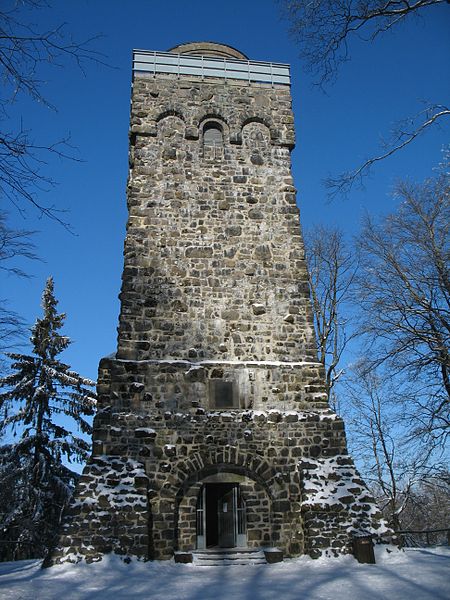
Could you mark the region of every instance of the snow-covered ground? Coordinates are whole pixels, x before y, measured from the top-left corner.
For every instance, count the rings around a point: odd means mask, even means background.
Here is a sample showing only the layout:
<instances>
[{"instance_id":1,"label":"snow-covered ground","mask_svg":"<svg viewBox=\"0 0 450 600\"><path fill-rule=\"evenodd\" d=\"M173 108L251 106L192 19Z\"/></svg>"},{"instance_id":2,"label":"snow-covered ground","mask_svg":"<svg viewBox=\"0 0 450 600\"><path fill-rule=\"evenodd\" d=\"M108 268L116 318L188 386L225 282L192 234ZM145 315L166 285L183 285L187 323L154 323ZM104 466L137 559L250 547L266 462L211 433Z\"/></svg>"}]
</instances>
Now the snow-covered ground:
<instances>
[{"instance_id":1,"label":"snow-covered ground","mask_svg":"<svg viewBox=\"0 0 450 600\"><path fill-rule=\"evenodd\" d=\"M25 561L0 563L0 599L5 600L88 600L154 599L163 600L308 600L450 600L450 548L408 550L404 552L378 552L376 565L360 565L351 556L314 560L304 557L273 565L218 567L196 567L192 565L177 565L171 562L132 562L126 565L117 556L109 556L99 563L91 564L65 565L42 570L39 561Z\"/></svg>"}]
</instances>

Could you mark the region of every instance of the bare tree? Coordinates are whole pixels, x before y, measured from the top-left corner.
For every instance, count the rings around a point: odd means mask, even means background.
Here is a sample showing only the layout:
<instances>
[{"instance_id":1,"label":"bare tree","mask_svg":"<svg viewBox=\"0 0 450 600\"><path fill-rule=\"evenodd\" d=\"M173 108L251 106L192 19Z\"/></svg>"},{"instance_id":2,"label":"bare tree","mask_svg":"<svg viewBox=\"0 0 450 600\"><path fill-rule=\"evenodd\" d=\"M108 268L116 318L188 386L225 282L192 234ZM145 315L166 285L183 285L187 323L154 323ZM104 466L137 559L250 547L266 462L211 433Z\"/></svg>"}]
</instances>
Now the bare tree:
<instances>
[{"instance_id":1,"label":"bare tree","mask_svg":"<svg viewBox=\"0 0 450 600\"><path fill-rule=\"evenodd\" d=\"M316 82L322 87L336 78L340 65L350 59L350 46L353 39L358 38L369 42L389 31L411 18L424 14L433 6L449 4L448 0L417 0L410 2L401 0L310 0L306 2L302 0L280 0L284 15L291 24L290 32L298 44L305 66L317 77ZM432 126L443 121L450 116L450 107L439 103L431 103L416 115L395 124L379 152L366 159L361 165L336 177L328 178L325 183L332 195L339 193L347 194L355 184L361 183L374 165L401 150Z\"/></svg>"},{"instance_id":2,"label":"bare tree","mask_svg":"<svg viewBox=\"0 0 450 600\"><path fill-rule=\"evenodd\" d=\"M27 230L15 230L10 228L7 223L6 214L0 211L0 271L6 276L12 276L27 277L27 273L22 268L21 263L24 258L28 260L35 260L38 258L35 252L35 247L31 240L34 232ZM22 339L26 333L26 325L24 321L17 312L11 309L6 298L0 298L0 372L4 366L4 362L2 358L2 353L15 347L20 339Z\"/></svg>"},{"instance_id":3,"label":"bare tree","mask_svg":"<svg viewBox=\"0 0 450 600\"><path fill-rule=\"evenodd\" d=\"M348 317L345 313L345 305L348 301L358 267L358 261L354 251L347 246L342 233L339 229L319 226L309 232L305 237L305 244L309 283L312 300L314 323L318 347L319 361L323 364L326 375L326 389L330 404L334 410L338 410L338 403L335 386L343 372L339 366L343 352L352 336L347 329Z\"/></svg>"},{"instance_id":4,"label":"bare tree","mask_svg":"<svg viewBox=\"0 0 450 600\"><path fill-rule=\"evenodd\" d=\"M31 23L35 11L48 8L47 0L23 0L19 1L7 0L0 10L0 70L3 86L3 93L0 102L0 193L11 201L22 212L26 205L32 204L40 213L63 223L61 216L61 207L47 206L39 197L39 193L47 189L54 184L54 180L45 168L50 156L55 156L76 159L68 144L68 138L50 142L35 141L21 118L18 122L11 117L11 106L24 95L55 110L48 98L43 95L41 73L46 66L61 66L69 60L73 61L82 71L87 61L100 61L101 55L91 49L90 44L95 38L79 41L73 40L67 32L64 24L46 29L37 29Z\"/></svg>"},{"instance_id":5,"label":"bare tree","mask_svg":"<svg viewBox=\"0 0 450 600\"><path fill-rule=\"evenodd\" d=\"M445 544L448 539L447 535L450 518L450 472L444 469L431 477L427 478L414 488L411 499L402 516L402 529L406 531L402 536L405 545L414 546Z\"/></svg>"},{"instance_id":6,"label":"bare tree","mask_svg":"<svg viewBox=\"0 0 450 600\"><path fill-rule=\"evenodd\" d=\"M4 369L6 364L3 353L16 347L19 341L25 337L26 328L26 324L24 320L16 311L12 310L5 299L0 299L0 375Z\"/></svg>"},{"instance_id":7,"label":"bare tree","mask_svg":"<svg viewBox=\"0 0 450 600\"><path fill-rule=\"evenodd\" d=\"M414 510L414 499L418 486L431 479L439 470L439 463L431 448L418 444L412 444L407 435L408 425L405 421L402 406L398 400L403 391L400 382L382 369L368 371L362 360L354 369L353 376L346 384L346 398L351 410L348 421L352 453L361 465L363 475L393 529L398 531L409 525L404 520L405 511L410 517Z\"/></svg>"},{"instance_id":8,"label":"bare tree","mask_svg":"<svg viewBox=\"0 0 450 600\"><path fill-rule=\"evenodd\" d=\"M367 364L368 370L384 364L392 373L403 376L411 391L408 408L415 421L415 433L444 442L450 431L450 224L449 176L446 164L436 176L421 184L402 182L397 186L396 195L400 203L397 211L377 222L367 216L360 239L362 268L359 279L359 296L364 313L362 332L366 335L368 357Z\"/></svg>"}]
</instances>

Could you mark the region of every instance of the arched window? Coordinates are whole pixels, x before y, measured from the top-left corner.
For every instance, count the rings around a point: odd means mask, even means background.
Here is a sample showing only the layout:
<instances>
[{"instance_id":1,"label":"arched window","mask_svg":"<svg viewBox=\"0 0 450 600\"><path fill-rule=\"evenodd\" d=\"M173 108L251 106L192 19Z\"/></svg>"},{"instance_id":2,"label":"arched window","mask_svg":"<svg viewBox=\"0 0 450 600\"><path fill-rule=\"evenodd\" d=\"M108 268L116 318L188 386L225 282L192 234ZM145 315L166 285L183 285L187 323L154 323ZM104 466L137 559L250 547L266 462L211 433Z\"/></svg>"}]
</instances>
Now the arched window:
<instances>
[{"instance_id":1,"label":"arched window","mask_svg":"<svg viewBox=\"0 0 450 600\"><path fill-rule=\"evenodd\" d=\"M203 133L203 145L204 157L210 159L222 158L223 148L223 135L222 130L219 124L214 122L209 122L204 126Z\"/></svg>"},{"instance_id":2,"label":"arched window","mask_svg":"<svg viewBox=\"0 0 450 600\"><path fill-rule=\"evenodd\" d=\"M210 123L205 126L204 133L203 141L205 146L216 146L221 147L223 144L223 135L221 130L217 124L213 123Z\"/></svg>"}]
</instances>

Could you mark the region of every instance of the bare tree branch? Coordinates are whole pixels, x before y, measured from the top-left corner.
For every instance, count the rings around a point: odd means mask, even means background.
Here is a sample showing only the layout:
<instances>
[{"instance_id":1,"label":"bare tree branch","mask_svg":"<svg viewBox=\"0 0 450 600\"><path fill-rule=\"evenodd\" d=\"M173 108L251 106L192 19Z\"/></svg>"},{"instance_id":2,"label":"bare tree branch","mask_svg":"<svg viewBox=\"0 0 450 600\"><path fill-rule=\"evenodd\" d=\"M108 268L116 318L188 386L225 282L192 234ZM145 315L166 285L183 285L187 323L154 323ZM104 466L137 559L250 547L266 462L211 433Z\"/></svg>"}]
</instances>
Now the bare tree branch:
<instances>
[{"instance_id":1,"label":"bare tree branch","mask_svg":"<svg viewBox=\"0 0 450 600\"><path fill-rule=\"evenodd\" d=\"M377 163L383 161L404 148L432 126L445 118L450 116L450 109L440 105L430 107L420 113L417 117L409 119L396 125L388 142L384 144L386 150L379 154L367 159L357 168L352 171L345 172L336 178L329 177L324 182L326 187L330 192L330 197L336 196L337 194L348 195L355 184L363 187L363 180L365 176L369 175L373 166ZM418 117L422 117L425 113L425 119L421 123L417 124ZM409 128L405 131L404 126L407 121Z\"/></svg>"},{"instance_id":2,"label":"bare tree branch","mask_svg":"<svg viewBox=\"0 0 450 600\"><path fill-rule=\"evenodd\" d=\"M28 20L33 11L48 8L49 4L45 1L35 0L23 0L19 2L9 2L9 9L4 7L0 12L0 65L3 75L5 89L6 102L14 102L22 92L28 95L34 100L42 103L51 108L57 110L41 91L43 81L39 79L39 71L41 66L47 64L58 67L62 67L67 59L73 60L80 70L85 74L85 66L90 62L105 64L104 55L91 48L92 43L98 40L101 36L94 36L80 41L74 40L66 30L68 26L64 23L45 30L38 30Z\"/></svg>"},{"instance_id":3,"label":"bare tree branch","mask_svg":"<svg viewBox=\"0 0 450 600\"><path fill-rule=\"evenodd\" d=\"M17 258L25 258L31 260L35 260L38 258L35 252L35 245L29 240L36 232L27 230L15 230L8 227L6 219L6 214L0 211L0 270L6 273L22 277L27 277L26 272L15 263L10 264Z\"/></svg>"},{"instance_id":4,"label":"bare tree branch","mask_svg":"<svg viewBox=\"0 0 450 600\"><path fill-rule=\"evenodd\" d=\"M18 261L27 260L37 260L38 256L35 252L35 247L31 240L35 232L26 230L15 230L8 226L7 221L7 215L0 211L0 270L3 274L21 277L26 277L28 276ZM10 306L5 298L0 298L0 372L4 368L5 362L1 356L1 354L16 347L21 340L25 338L26 331L26 324L22 317L15 311Z\"/></svg>"},{"instance_id":5,"label":"bare tree branch","mask_svg":"<svg viewBox=\"0 0 450 600\"><path fill-rule=\"evenodd\" d=\"M290 32L299 47L303 65L315 75L317 84L322 88L335 80L340 66L350 58L349 46L356 37L369 42L386 32L391 30L407 19L425 14L425 10L438 5L449 5L448 0L416 0L411 2L400 0L279 0L284 16L290 24ZM449 107L430 102L426 109L414 117L406 119L396 125L383 149L364 160L359 166L336 177L329 177L324 181L331 197L340 194L347 195L356 183L360 185L375 165L397 153L417 139L421 134L444 120L450 113Z\"/></svg>"},{"instance_id":6,"label":"bare tree branch","mask_svg":"<svg viewBox=\"0 0 450 600\"><path fill-rule=\"evenodd\" d=\"M447 0L418 0L411 2L400 0L279 0L283 15L290 24L290 33L299 46L301 56L306 67L318 77L317 83L322 86L335 79L339 66L349 59L348 43L356 36L369 41L374 39L381 34L393 28L407 18L420 14L425 9L438 4L448 4Z\"/></svg>"},{"instance_id":7,"label":"bare tree branch","mask_svg":"<svg viewBox=\"0 0 450 600\"><path fill-rule=\"evenodd\" d=\"M50 101L43 93L42 71L46 66L61 67L71 60L84 75L86 65L90 62L104 64L103 55L92 49L91 45L99 36L80 41L73 40L64 23L49 29L38 29L30 23L35 10L42 10L49 7L44 0L23 0L19 2L7 0L0 10L0 73L2 77L3 93L0 102L0 193L22 212L30 205L37 209L41 215L54 219L68 228L68 224L62 219L62 207L48 206L38 197L56 183L48 174L47 163L51 156L79 161L66 137L55 142L39 143L33 140L30 133L20 124L19 129L10 117L10 107L24 95L39 103L56 110Z\"/></svg>"}]
</instances>

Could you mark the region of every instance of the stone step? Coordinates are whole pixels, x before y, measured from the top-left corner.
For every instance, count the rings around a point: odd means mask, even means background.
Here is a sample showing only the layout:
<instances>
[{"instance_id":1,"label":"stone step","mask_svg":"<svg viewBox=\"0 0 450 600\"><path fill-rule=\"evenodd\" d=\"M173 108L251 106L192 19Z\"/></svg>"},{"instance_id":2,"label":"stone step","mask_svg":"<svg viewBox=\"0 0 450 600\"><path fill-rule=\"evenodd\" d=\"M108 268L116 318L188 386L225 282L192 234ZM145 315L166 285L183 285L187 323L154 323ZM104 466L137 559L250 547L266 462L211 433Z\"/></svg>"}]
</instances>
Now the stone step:
<instances>
[{"instance_id":1,"label":"stone step","mask_svg":"<svg viewBox=\"0 0 450 600\"><path fill-rule=\"evenodd\" d=\"M193 563L197 566L223 566L246 565L252 565L267 564L265 557L264 552L258 550L246 549L226 549L224 550L218 549L212 550L198 550L193 552Z\"/></svg>"}]
</instances>

